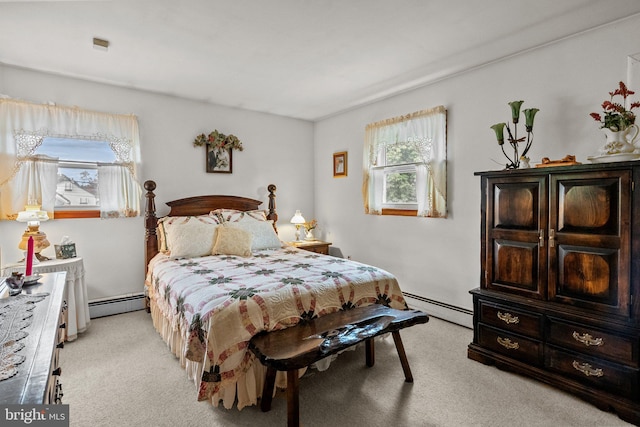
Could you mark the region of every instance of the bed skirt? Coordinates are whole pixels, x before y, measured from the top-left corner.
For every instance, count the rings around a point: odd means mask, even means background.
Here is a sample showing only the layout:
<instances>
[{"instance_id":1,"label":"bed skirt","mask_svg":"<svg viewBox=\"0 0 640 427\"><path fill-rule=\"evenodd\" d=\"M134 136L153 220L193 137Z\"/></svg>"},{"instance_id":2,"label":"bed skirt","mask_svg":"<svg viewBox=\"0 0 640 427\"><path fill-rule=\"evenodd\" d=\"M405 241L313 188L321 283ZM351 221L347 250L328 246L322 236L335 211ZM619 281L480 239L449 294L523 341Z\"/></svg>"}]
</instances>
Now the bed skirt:
<instances>
[{"instance_id":1,"label":"bed skirt","mask_svg":"<svg viewBox=\"0 0 640 427\"><path fill-rule=\"evenodd\" d=\"M252 356L252 360L244 374L234 383L228 383L221 385L219 391L211 396L210 403L217 408L221 401L224 408L231 409L235 402L239 411L246 406L256 405L258 400L261 396L267 369ZM197 391L203 370L203 363L189 360L185 357L186 351L187 336L181 330L179 325L174 327L171 321L165 317L151 297L150 304L151 314L154 327L168 346L173 354L179 359L181 366L186 372L189 379L193 380ZM286 372L278 372L276 378L276 388L286 389ZM303 375L305 370L301 369L299 375ZM320 366L319 369L328 367L328 362L325 366Z\"/></svg>"}]
</instances>

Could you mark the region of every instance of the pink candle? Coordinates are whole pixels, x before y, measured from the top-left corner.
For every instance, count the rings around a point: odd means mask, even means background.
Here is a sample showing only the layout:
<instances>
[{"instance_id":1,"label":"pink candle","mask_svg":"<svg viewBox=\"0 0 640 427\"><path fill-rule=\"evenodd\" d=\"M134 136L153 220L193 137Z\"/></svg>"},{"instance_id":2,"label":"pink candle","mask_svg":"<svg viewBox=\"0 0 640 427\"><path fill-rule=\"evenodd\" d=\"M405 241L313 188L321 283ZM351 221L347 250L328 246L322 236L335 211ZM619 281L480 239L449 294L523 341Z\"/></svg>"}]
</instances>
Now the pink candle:
<instances>
[{"instance_id":1,"label":"pink candle","mask_svg":"<svg viewBox=\"0 0 640 427\"><path fill-rule=\"evenodd\" d=\"M33 238L31 235L28 240L27 250L26 261L26 266L25 275L27 276L31 276L32 274L32 267L34 251L34 243Z\"/></svg>"}]
</instances>

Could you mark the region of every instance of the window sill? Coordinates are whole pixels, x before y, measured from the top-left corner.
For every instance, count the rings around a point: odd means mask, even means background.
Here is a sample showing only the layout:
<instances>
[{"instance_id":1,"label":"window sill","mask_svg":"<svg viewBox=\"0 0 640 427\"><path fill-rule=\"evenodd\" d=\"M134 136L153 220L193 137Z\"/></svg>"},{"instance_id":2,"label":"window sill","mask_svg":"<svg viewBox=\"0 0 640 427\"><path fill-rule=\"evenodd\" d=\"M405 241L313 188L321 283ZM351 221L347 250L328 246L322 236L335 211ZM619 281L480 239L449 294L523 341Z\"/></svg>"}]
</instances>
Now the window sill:
<instances>
[{"instance_id":1,"label":"window sill","mask_svg":"<svg viewBox=\"0 0 640 427\"><path fill-rule=\"evenodd\" d=\"M65 210L63 211L54 211L54 219L66 219L87 218L100 218L100 210Z\"/></svg>"},{"instance_id":2,"label":"window sill","mask_svg":"<svg viewBox=\"0 0 640 427\"><path fill-rule=\"evenodd\" d=\"M387 208L383 208L382 211L382 215L406 216L417 216L417 210L391 209Z\"/></svg>"}]
</instances>

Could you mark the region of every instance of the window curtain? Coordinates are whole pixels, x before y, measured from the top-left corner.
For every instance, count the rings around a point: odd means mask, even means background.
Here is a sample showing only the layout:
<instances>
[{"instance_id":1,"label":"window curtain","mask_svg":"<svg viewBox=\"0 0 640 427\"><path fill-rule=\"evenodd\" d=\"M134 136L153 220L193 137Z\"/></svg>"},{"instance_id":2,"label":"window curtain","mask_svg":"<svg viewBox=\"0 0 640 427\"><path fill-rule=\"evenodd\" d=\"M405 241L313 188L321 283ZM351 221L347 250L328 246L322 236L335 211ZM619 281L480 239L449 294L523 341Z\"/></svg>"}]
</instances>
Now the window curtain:
<instances>
[{"instance_id":1,"label":"window curtain","mask_svg":"<svg viewBox=\"0 0 640 427\"><path fill-rule=\"evenodd\" d=\"M77 107L70 107L47 104L36 104L8 98L0 98L0 219L10 219L17 214L15 202L7 202L16 198L15 194L26 192L30 185L50 191L51 187L40 183L32 184L24 181L24 176L37 177L25 171L20 172L46 136L108 141L119 163L124 164L131 175L130 180L136 181L136 170L140 163L140 144L137 118L133 115L120 115L83 110ZM119 206L117 210L123 212L134 208L130 205ZM55 184L52 193L42 196L46 201L55 196ZM132 196L127 195L117 199L126 200Z\"/></svg>"},{"instance_id":2,"label":"window curtain","mask_svg":"<svg viewBox=\"0 0 640 427\"><path fill-rule=\"evenodd\" d=\"M19 211L23 211L26 205L39 204L42 210L46 211L49 218L54 218L54 209L56 197L56 188L58 166L57 159L44 156L37 156L23 160L12 181L6 183L0 187L0 203L4 206L9 208L5 210L9 213L6 219L15 220Z\"/></svg>"},{"instance_id":3,"label":"window curtain","mask_svg":"<svg viewBox=\"0 0 640 427\"><path fill-rule=\"evenodd\" d=\"M142 190L139 184L133 179L131 174L127 165L106 165L98 164L98 175L101 218L114 218L138 216L140 212L140 202Z\"/></svg>"},{"instance_id":4,"label":"window curtain","mask_svg":"<svg viewBox=\"0 0 640 427\"><path fill-rule=\"evenodd\" d=\"M434 108L366 125L363 164L364 173L362 190L364 203L365 213L378 215L382 215L382 200L383 170L375 167L382 163L382 154L385 146L399 142L413 142L421 146L423 161L416 165L417 191L417 216L430 217L446 217L447 210L446 201L446 110L444 106L439 106Z\"/></svg>"}]
</instances>

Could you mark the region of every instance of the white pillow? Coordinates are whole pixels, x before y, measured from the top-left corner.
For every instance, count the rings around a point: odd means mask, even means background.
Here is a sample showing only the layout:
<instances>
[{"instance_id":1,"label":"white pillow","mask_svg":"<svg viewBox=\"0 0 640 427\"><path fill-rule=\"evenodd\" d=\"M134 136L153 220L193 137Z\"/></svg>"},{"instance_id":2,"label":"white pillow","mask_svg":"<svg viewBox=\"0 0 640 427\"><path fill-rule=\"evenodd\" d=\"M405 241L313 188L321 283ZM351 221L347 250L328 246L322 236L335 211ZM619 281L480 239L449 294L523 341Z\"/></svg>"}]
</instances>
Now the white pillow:
<instances>
[{"instance_id":1,"label":"white pillow","mask_svg":"<svg viewBox=\"0 0 640 427\"><path fill-rule=\"evenodd\" d=\"M248 257L252 255L251 250L251 244L252 238L250 233L244 230L225 226L222 226L218 228L216 239L211 253L214 255L235 255L244 257Z\"/></svg>"},{"instance_id":2,"label":"white pillow","mask_svg":"<svg viewBox=\"0 0 640 427\"><path fill-rule=\"evenodd\" d=\"M167 233L167 242L170 249L170 259L197 257L210 255L212 250L217 225L194 220L191 220L181 224L173 224L169 233Z\"/></svg>"},{"instance_id":3,"label":"white pillow","mask_svg":"<svg viewBox=\"0 0 640 427\"><path fill-rule=\"evenodd\" d=\"M273 223L272 219L267 221L243 221L232 223L226 223L225 226L232 228L238 228L246 231L250 233L252 237L252 242L251 249L253 250L268 249L276 249L282 247L282 243L279 239L273 227Z\"/></svg>"},{"instance_id":4,"label":"white pillow","mask_svg":"<svg viewBox=\"0 0 640 427\"><path fill-rule=\"evenodd\" d=\"M169 255L171 251L168 236L171 233L172 227L180 224L184 224L190 221L197 221L208 224L215 225L219 224L220 222L218 218L207 215L200 215L198 216L181 216L163 217L158 220L157 230L157 234L159 242L159 251Z\"/></svg>"}]
</instances>

